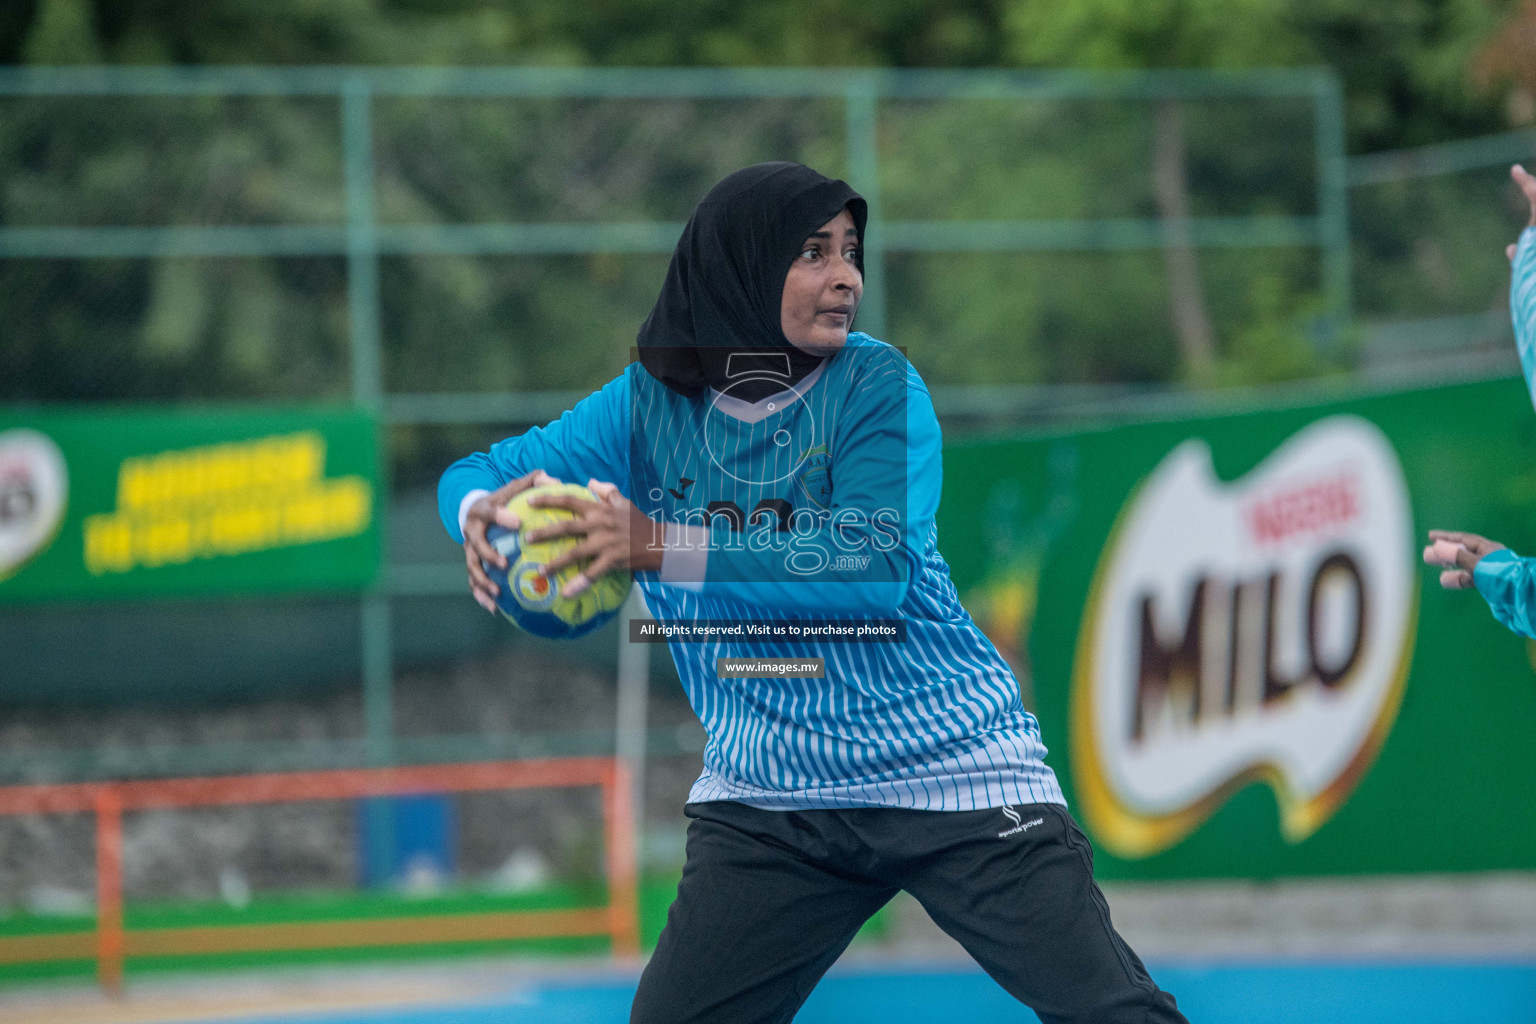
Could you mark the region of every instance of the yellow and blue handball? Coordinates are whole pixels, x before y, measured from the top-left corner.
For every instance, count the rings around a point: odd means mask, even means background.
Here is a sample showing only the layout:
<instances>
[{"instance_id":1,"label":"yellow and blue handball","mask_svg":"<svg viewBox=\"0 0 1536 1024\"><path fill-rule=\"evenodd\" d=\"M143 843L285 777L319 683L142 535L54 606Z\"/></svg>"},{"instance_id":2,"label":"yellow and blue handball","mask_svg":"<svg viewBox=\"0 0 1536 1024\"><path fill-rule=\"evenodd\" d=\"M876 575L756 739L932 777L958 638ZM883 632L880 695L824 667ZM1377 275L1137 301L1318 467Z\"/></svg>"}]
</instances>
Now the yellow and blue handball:
<instances>
[{"instance_id":1,"label":"yellow and blue handball","mask_svg":"<svg viewBox=\"0 0 1536 1024\"><path fill-rule=\"evenodd\" d=\"M524 538L528 532L576 516L564 508L534 507L528 502L536 496L566 494L593 501L597 500L586 487L573 484L547 484L528 489L515 496L506 507L520 519L521 529L513 532L492 523L486 534L488 542L508 560L505 572L492 565L482 563L488 575L498 586L497 604L502 614L527 632L546 638L565 639L580 637L598 629L614 617L627 596L632 583L630 572L622 570L606 573L573 598L561 595L566 584L584 571L590 560L568 565L547 578L541 571L547 564L579 544L582 538L572 534L529 543Z\"/></svg>"}]
</instances>

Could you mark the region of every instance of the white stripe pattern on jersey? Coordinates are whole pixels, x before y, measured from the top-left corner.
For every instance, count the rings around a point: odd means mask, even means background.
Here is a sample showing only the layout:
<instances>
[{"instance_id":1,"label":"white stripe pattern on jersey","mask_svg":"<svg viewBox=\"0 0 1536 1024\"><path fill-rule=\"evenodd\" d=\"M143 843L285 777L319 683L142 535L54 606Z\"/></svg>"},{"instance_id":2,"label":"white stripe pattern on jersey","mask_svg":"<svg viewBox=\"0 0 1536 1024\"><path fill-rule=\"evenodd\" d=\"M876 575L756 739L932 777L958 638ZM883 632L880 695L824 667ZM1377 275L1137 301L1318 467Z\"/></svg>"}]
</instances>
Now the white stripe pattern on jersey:
<instances>
[{"instance_id":1,"label":"white stripe pattern on jersey","mask_svg":"<svg viewBox=\"0 0 1536 1024\"><path fill-rule=\"evenodd\" d=\"M1534 406L1536 406L1536 227L1528 227L1521 232L1512 266L1511 297L1511 313L1518 353Z\"/></svg>"},{"instance_id":2,"label":"white stripe pattern on jersey","mask_svg":"<svg viewBox=\"0 0 1536 1024\"><path fill-rule=\"evenodd\" d=\"M907 620L906 644L788 642L716 643L672 642L671 648L683 687L708 734L703 773L691 790L690 801L733 800L770 809L885 806L933 810L970 810L1025 803L1065 803L1055 775L1046 764L1037 721L1022 706L1012 671L962 608L930 526L920 569L893 616ZM774 489L739 483L728 470L752 451L761 462L767 441L788 419L782 416L756 423L726 422L717 410L713 423L700 404L679 398L638 371L631 378L635 390L630 452L634 498L649 513L671 482L690 475L697 495L738 494L746 511ZM771 608L642 579L646 600L657 619L826 619ZM719 678L715 667L720 657L825 658L824 679ZM822 380L807 389L798 416L814 416L824 437L854 382L846 379L852 360L833 360ZM771 447L770 479L793 468L801 446L799 442ZM723 447L707 460L696 457L704 440Z\"/></svg>"}]
</instances>

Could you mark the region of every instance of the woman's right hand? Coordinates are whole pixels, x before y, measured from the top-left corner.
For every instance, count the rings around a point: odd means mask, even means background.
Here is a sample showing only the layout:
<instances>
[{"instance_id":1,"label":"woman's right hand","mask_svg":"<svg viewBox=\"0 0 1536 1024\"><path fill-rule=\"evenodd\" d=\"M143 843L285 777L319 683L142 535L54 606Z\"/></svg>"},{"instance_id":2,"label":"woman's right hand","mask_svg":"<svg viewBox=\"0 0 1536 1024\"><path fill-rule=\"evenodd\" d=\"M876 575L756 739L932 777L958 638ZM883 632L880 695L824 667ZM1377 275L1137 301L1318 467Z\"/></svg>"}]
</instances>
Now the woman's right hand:
<instances>
[{"instance_id":1,"label":"woman's right hand","mask_svg":"<svg viewBox=\"0 0 1536 1024\"><path fill-rule=\"evenodd\" d=\"M542 470L536 470L480 497L471 504L465 515L463 544L471 592L477 603L494 615L496 608L496 597L500 589L485 573L482 562L492 564L504 570L508 561L487 540L486 533L492 522L509 530L518 530L521 525L519 519L504 507L518 494L535 486L560 483L557 479Z\"/></svg>"}]
</instances>

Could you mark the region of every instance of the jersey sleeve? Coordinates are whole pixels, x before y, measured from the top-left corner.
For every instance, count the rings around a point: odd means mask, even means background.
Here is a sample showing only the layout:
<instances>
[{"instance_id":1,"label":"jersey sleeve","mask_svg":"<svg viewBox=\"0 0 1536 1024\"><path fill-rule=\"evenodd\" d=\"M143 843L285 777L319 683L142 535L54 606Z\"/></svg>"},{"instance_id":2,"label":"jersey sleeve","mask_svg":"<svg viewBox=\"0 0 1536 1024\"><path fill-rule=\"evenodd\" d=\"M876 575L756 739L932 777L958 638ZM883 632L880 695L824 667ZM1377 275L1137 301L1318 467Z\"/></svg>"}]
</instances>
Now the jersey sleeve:
<instances>
[{"instance_id":1,"label":"jersey sleeve","mask_svg":"<svg viewBox=\"0 0 1536 1024\"><path fill-rule=\"evenodd\" d=\"M563 481L584 484L592 478L613 483L630 498L629 447L630 384L628 371L583 400L552 423L496 443L486 452L478 452L454 462L442 475L438 488L439 515L449 534L461 544L463 537L459 522L459 509L466 495L475 490L491 491L540 468Z\"/></svg>"},{"instance_id":2,"label":"jersey sleeve","mask_svg":"<svg viewBox=\"0 0 1536 1024\"><path fill-rule=\"evenodd\" d=\"M1523 373L1533 400L1536 406L1536 227L1527 227L1520 235L1511 268L1512 273L1510 295L1512 323Z\"/></svg>"},{"instance_id":3,"label":"jersey sleeve","mask_svg":"<svg viewBox=\"0 0 1536 1024\"><path fill-rule=\"evenodd\" d=\"M1536 639L1536 559L1520 557L1505 548L1490 553L1479 560L1473 572L1474 585L1487 602L1495 619L1508 628L1526 637Z\"/></svg>"},{"instance_id":4,"label":"jersey sleeve","mask_svg":"<svg viewBox=\"0 0 1536 1024\"><path fill-rule=\"evenodd\" d=\"M940 428L927 389L900 354L891 349L885 365L861 388L832 434L833 498L828 508L813 516L799 509L788 531L774 530L767 521L748 525L744 543L729 544L726 530L714 529L701 593L773 609L818 614L894 614L912 582L922 571L938 505L942 476Z\"/></svg>"}]
</instances>

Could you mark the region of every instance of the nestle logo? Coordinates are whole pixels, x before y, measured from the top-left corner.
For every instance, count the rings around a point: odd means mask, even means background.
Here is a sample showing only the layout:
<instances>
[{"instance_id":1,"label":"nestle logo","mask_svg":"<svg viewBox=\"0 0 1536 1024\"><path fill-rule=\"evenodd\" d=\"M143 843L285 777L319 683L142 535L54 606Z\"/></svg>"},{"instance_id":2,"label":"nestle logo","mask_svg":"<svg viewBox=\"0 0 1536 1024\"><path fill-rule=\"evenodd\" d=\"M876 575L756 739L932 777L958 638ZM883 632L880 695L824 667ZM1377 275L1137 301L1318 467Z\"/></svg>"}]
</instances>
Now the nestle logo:
<instances>
[{"instance_id":1,"label":"nestle logo","mask_svg":"<svg viewBox=\"0 0 1536 1024\"><path fill-rule=\"evenodd\" d=\"M1244 516L1255 543L1272 544L1282 542L1298 535L1316 533L1351 522L1360 515L1359 482L1355 473L1345 472L1333 477L1291 487L1255 501L1244 510Z\"/></svg>"}]
</instances>

